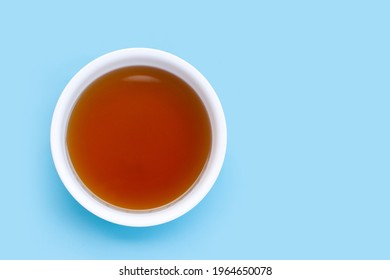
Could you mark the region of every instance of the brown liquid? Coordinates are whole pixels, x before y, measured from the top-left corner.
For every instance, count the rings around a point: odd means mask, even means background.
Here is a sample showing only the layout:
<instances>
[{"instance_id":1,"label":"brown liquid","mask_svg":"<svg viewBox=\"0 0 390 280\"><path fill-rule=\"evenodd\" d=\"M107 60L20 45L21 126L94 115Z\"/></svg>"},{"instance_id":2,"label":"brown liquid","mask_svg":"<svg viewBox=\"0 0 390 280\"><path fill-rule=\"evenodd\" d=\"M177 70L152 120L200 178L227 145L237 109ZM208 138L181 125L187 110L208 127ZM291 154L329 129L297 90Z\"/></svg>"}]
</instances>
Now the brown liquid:
<instances>
[{"instance_id":1,"label":"brown liquid","mask_svg":"<svg viewBox=\"0 0 390 280\"><path fill-rule=\"evenodd\" d=\"M113 205L128 209L139 210L156 208L168 204L183 195L196 181L207 161L211 147L211 127L207 112L201 100L192 88L181 79L166 71L151 67L135 66L119 69L104 75L87 87L78 100L69 119L67 134L67 146L71 162L80 179L89 190L103 200Z\"/></svg>"}]
</instances>

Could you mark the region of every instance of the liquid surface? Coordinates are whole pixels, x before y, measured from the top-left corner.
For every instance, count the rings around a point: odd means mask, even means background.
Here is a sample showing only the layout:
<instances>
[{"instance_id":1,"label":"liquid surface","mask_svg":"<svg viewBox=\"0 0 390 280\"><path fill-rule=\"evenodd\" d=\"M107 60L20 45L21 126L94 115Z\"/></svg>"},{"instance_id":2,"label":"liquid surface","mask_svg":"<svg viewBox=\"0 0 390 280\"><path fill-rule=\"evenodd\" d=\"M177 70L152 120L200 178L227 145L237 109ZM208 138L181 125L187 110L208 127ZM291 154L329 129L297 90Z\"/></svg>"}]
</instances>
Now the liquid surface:
<instances>
[{"instance_id":1,"label":"liquid surface","mask_svg":"<svg viewBox=\"0 0 390 280\"><path fill-rule=\"evenodd\" d=\"M69 156L76 173L88 189L97 196L113 205L128 209L141 210L156 208L170 203L185 193L197 179L207 161L211 147L211 128L206 109L198 96L192 88L179 78L163 70L150 67L136 66L118 69L99 78L84 91L77 102L70 117L67 132L67 144Z\"/></svg>"}]
</instances>

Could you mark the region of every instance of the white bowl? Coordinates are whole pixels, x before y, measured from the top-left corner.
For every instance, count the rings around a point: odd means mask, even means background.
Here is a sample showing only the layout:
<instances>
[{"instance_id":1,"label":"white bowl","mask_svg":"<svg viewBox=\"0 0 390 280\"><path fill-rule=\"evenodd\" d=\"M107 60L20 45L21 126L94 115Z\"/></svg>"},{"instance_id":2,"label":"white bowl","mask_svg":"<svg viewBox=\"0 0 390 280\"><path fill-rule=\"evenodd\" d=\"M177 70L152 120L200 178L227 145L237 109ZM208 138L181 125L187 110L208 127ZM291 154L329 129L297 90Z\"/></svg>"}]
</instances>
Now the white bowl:
<instances>
[{"instance_id":1,"label":"white bowl","mask_svg":"<svg viewBox=\"0 0 390 280\"><path fill-rule=\"evenodd\" d=\"M131 48L111 52L96 59L85 66L72 78L63 91L59 99L54 112L51 127L51 149L54 162L58 173L62 181L70 193L81 205L94 214L108 221L125 226L151 226L161 224L177 218L189 211L203 199L212 187L215 182L222 167L226 150L227 137L226 122L221 104L215 92L207 80L192 65L172 54L159 50L143 48ZM163 207L145 211L134 211L117 208L101 201L84 188L74 171L70 162L67 149L66 138L68 121L73 108L79 97L86 87L99 77L113 70L124 67L141 65L155 67L168 71L179 77L191 86L200 97L204 104L209 115L212 131L212 144L209 158L202 173L193 187L181 198Z\"/></svg>"}]
</instances>

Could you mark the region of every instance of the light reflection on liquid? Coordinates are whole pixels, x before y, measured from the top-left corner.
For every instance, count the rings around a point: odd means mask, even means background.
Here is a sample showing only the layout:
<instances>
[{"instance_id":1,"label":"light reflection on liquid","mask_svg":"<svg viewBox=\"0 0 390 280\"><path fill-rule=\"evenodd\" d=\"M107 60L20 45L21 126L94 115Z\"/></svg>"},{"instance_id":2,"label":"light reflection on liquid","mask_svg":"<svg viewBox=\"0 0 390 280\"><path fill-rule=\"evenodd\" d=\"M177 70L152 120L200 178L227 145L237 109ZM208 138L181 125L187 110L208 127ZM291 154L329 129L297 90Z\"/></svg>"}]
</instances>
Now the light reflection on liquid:
<instances>
[{"instance_id":1,"label":"light reflection on liquid","mask_svg":"<svg viewBox=\"0 0 390 280\"><path fill-rule=\"evenodd\" d=\"M155 83L157 83L162 82L159 79L151 76L145 75L131 75L133 76L129 76L123 79L123 81L134 82Z\"/></svg>"}]
</instances>

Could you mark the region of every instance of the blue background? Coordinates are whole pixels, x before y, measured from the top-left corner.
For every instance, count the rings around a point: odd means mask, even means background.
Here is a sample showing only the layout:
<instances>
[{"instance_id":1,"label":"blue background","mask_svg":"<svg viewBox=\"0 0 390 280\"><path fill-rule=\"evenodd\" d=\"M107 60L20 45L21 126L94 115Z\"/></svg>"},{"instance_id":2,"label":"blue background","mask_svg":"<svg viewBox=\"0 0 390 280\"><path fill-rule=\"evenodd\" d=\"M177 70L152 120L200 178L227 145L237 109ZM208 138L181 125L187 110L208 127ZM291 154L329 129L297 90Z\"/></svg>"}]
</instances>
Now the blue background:
<instances>
[{"instance_id":1,"label":"blue background","mask_svg":"<svg viewBox=\"0 0 390 280\"><path fill-rule=\"evenodd\" d=\"M0 259L390 259L390 134L389 130L390 110L390 5L387 1L155 1L2 1L0 5L0 95L0 172ZM52 113L61 92L72 76L89 61L108 52L126 47L153 47L176 54L194 65L206 76L217 92L224 107L228 126L228 148L225 163L217 183L207 197L193 210L179 219L164 225L148 228L128 228L112 224L94 216L82 208L69 194L58 177L51 158L49 135Z\"/></svg>"}]
</instances>

